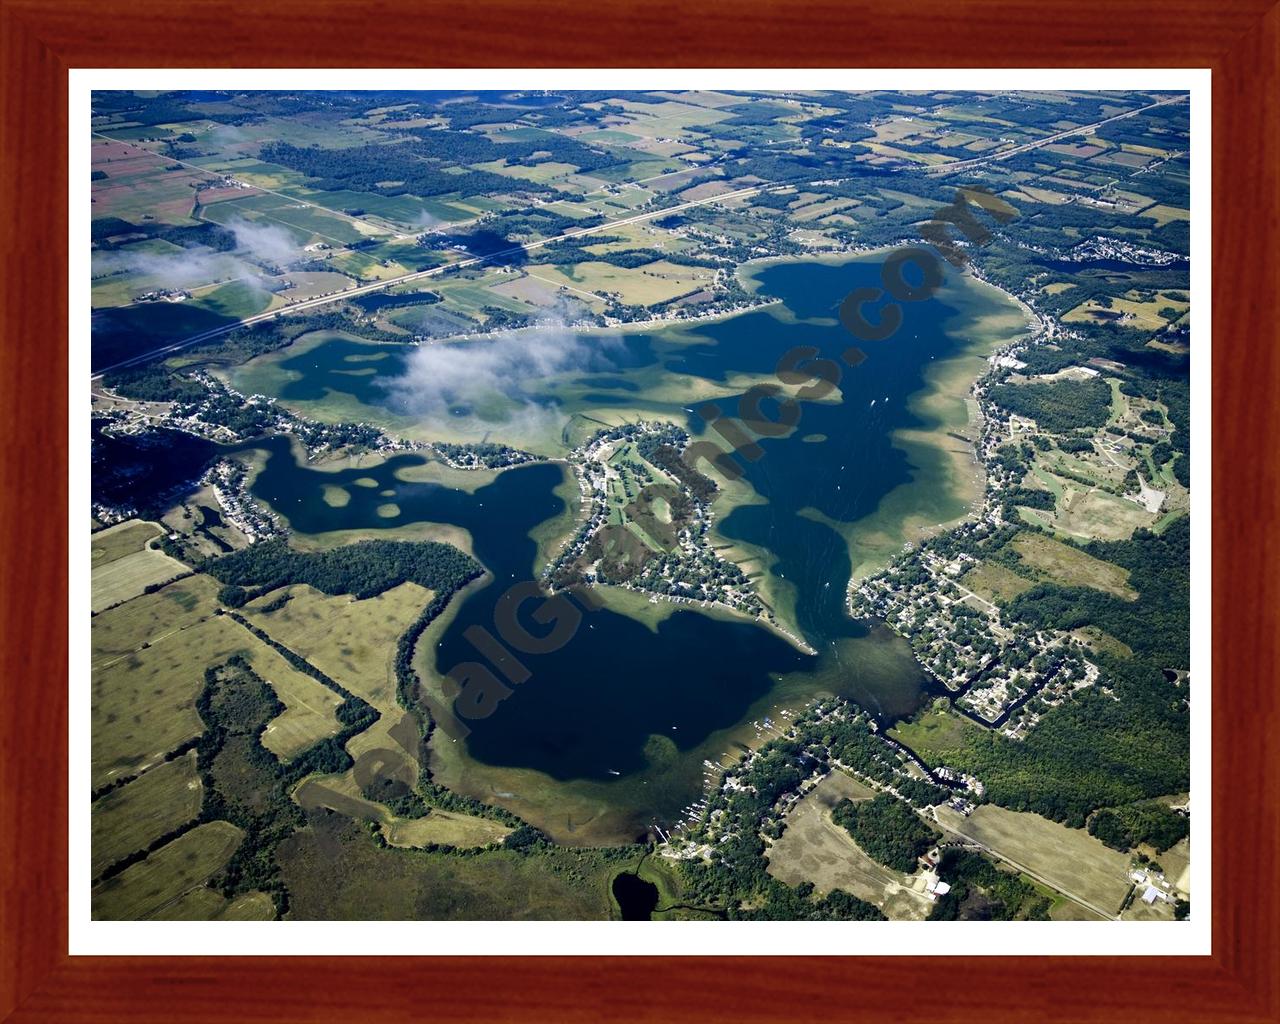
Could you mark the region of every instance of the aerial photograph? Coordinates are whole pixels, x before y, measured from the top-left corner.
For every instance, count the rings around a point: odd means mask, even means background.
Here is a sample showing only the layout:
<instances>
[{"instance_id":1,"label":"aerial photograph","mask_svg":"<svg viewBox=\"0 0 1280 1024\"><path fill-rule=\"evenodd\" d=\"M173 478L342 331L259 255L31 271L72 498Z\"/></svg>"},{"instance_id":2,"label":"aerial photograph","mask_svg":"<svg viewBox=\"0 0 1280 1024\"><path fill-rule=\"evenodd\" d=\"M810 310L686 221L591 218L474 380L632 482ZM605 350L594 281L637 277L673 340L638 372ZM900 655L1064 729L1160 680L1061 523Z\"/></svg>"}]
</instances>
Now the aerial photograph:
<instances>
[{"instance_id":1,"label":"aerial photograph","mask_svg":"<svg viewBox=\"0 0 1280 1024\"><path fill-rule=\"evenodd\" d=\"M89 709L88 774L70 782L91 840L83 884L94 921L1046 921L1191 921L1191 105L1189 92L1124 90L818 91L334 90L93 91L85 165L88 265L71 283L91 308L88 434L91 544L89 638L72 701Z\"/></svg>"}]
</instances>

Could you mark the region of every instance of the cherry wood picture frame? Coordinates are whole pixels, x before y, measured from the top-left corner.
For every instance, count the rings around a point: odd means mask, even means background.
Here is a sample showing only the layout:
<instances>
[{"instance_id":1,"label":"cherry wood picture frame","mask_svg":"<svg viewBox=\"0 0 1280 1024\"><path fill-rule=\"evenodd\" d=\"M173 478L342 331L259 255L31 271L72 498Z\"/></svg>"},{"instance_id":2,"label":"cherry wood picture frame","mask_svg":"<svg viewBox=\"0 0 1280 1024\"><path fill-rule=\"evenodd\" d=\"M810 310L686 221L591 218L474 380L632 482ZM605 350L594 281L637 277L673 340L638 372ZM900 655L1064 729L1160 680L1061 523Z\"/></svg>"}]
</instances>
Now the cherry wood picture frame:
<instances>
[{"instance_id":1,"label":"cherry wood picture frame","mask_svg":"<svg viewBox=\"0 0 1280 1024\"><path fill-rule=\"evenodd\" d=\"M398 1021L798 1020L1235 1022L1280 1020L1280 891L1277 887L1277 703L1280 399L1277 339L1280 68L1280 7L1272 0L879 0L739 0L738 4L607 0L601 3L283 0L262 4L207 0L0 0L0 67L4 82L0 200L4 263L0 368L0 602L0 1020L13 1022ZM1212 69L1213 197L1213 857L1212 956L969 958L949 955L947 925L910 957L679 958L662 956L660 929L646 957L71 957L67 945L67 557L67 69L78 67L1206 67ZM1196 515L1209 515L1210 486L1200 481ZM840 953L839 926L828 926L831 943L815 953Z\"/></svg>"}]
</instances>

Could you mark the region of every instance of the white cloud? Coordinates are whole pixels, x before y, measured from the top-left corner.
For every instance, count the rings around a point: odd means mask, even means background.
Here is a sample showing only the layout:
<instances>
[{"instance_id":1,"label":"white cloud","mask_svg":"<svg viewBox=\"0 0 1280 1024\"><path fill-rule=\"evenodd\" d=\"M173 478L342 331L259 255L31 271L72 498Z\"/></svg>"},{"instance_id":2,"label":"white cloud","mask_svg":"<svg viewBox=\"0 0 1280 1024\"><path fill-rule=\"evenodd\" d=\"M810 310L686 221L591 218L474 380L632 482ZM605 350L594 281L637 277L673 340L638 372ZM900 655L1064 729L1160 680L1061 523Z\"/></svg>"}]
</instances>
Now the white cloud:
<instances>
[{"instance_id":1,"label":"white cloud","mask_svg":"<svg viewBox=\"0 0 1280 1024\"><path fill-rule=\"evenodd\" d=\"M225 227L235 234L237 250L253 258L272 265L285 265L297 259L302 250L292 233L282 226L268 223L252 222L237 216L228 220Z\"/></svg>"},{"instance_id":2,"label":"white cloud","mask_svg":"<svg viewBox=\"0 0 1280 1024\"><path fill-rule=\"evenodd\" d=\"M173 253L158 253L119 251L94 253L92 274L95 278L121 273L144 279L138 283L147 287L186 289L234 279L245 275L247 269L243 263L230 254L203 247L196 247Z\"/></svg>"},{"instance_id":3,"label":"white cloud","mask_svg":"<svg viewBox=\"0 0 1280 1024\"><path fill-rule=\"evenodd\" d=\"M381 380L393 408L402 413L432 419L453 418L449 410L458 406L475 406L499 395L519 405L514 418L544 420L549 416L563 421L563 415L530 397L547 378L570 373L597 372L616 368L615 357L622 343L618 335L595 332L582 335L557 318L531 328L496 335L475 341L440 343L418 347L408 358L402 375Z\"/></svg>"}]
</instances>

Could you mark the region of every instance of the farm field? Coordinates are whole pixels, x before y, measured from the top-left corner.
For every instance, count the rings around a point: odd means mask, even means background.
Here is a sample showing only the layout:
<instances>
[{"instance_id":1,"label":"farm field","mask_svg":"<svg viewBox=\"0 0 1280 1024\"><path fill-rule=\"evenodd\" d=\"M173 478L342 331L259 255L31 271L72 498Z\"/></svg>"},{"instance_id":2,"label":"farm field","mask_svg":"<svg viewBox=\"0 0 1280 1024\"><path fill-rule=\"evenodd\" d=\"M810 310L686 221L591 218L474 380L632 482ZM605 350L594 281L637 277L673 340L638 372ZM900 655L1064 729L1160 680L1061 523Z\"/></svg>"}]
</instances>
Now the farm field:
<instances>
[{"instance_id":1,"label":"farm field","mask_svg":"<svg viewBox=\"0 0 1280 1024\"><path fill-rule=\"evenodd\" d=\"M1109 848L1082 829L1072 829L1029 812L1016 812L990 804L979 805L968 819L946 806L935 808L938 821L945 826L968 836L1014 863L1036 873L1056 888L1077 895L1114 914L1118 912L1129 887L1127 856Z\"/></svg>"},{"instance_id":2,"label":"farm field","mask_svg":"<svg viewBox=\"0 0 1280 1024\"><path fill-rule=\"evenodd\" d=\"M196 767L196 754L193 750L169 762L157 766L126 785L101 797L92 806L92 869L95 878L107 868L196 817L200 811L203 789Z\"/></svg>"},{"instance_id":3,"label":"farm field","mask_svg":"<svg viewBox=\"0 0 1280 1024\"><path fill-rule=\"evenodd\" d=\"M137 520L127 520L94 533L92 537L92 566L97 567L142 550L148 541L159 536L164 532L162 527L152 522Z\"/></svg>"},{"instance_id":4,"label":"farm field","mask_svg":"<svg viewBox=\"0 0 1280 1024\"><path fill-rule=\"evenodd\" d=\"M1134 600L1139 595L1128 584L1129 570L1096 558L1065 543L1037 534L1024 532L1018 535L1012 543L1023 563L1065 586L1088 586L1127 600Z\"/></svg>"},{"instance_id":5,"label":"farm field","mask_svg":"<svg viewBox=\"0 0 1280 1024\"><path fill-rule=\"evenodd\" d=\"M197 574L148 594L142 595L93 618L91 637L92 662L95 670L108 668L113 660L138 650L144 644L157 644L175 631L187 628L211 616L217 607L216 598L218 584L207 575Z\"/></svg>"},{"instance_id":6,"label":"farm field","mask_svg":"<svg viewBox=\"0 0 1280 1024\"><path fill-rule=\"evenodd\" d=\"M338 695L313 678L298 671L275 650L245 631L245 638L252 643L247 659L255 672L269 685L287 709L268 724L261 738L262 744L282 761L288 761L317 742L337 733L341 729L334 712L342 701Z\"/></svg>"},{"instance_id":7,"label":"farm field","mask_svg":"<svg viewBox=\"0 0 1280 1024\"><path fill-rule=\"evenodd\" d=\"M430 591L408 582L377 596L358 601L346 595L329 597L304 584L288 587L289 601L279 610L264 613L259 607L278 596L278 590L261 602L256 609L252 603L245 608L246 617L280 643L301 656L349 690L384 712L397 709L393 669L396 641L430 601Z\"/></svg>"},{"instance_id":8,"label":"farm field","mask_svg":"<svg viewBox=\"0 0 1280 1024\"><path fill-rule=\"evenodd\" d=\"M243 839L243 831L228 822L214 821L194 828L112 878L94 887L91 900L93 917L98 920L118 920L165 919L169 907L191 891L199 888L226 863Z\"/></svg>"},{"instance_id":9,"label":"farm field","mask_svg":"<svg viewBox=\"0 0 1280 1024\"><path fill-rule=\"evenodd\" d=\"M168 582L190 571L187 566L160 551L145 549L93 568L91 579L91 606L93 611L98 612L122 603L143 594L147 588Z\"/></svg>"},{"instance_id":10,"label":"farm field","mask_svg":"<svg viewBox=\"0 0 1280 1024\"><path fill-rule=\"evenodd\" d=\"M176 921L188 920L211 921L269 921L276 917L276 908L270 896L265 893L256 891L245 893L231 900L208 888L194 888L174 902L167 905L157 919Z\"/></svg>"},{"instance_id":11,"label":"farm field","mask_svg":"<svg viewBox=\"0 0 1280 1024\"><path fill-rule=\"evenodd\" d=\"M1183 839L1158 856L1159 863L1163 866L1166 878L1170 880L1177 889L1187 894L1191 894L1190 853L1190 839Z\"/></svg>"},{"instance_id":12,"label":"farm field","mask_svg":"<svg viewBox=\"0 0 1280 1024\"><path fill-rule=\"evenodd\" d=\"M678 266L660 259L640 269L630 270L599 262L587 261L568 266L537 265L527 268L529 272L544 280L589 293L617 292L627 304L648 306L668 301L704 286L712 279L714 272L706 268Z\"/></svg>"},{"instance_id":13,"label":"farm field","mask_svg":"<svg viewBox=\"0 0 1280 1024\"><path fill-rule=\"evenodd\" d=\"M194 705L204 685L204 669L237 654L243 655L275 692L287 709L267 726L262 743L284 761L338 730L334 710L341 700L323 685L292 668L282 656L229 618L215 615L218 583L199 573L150 594L137 597L94 618L92 629L92 701L94 787L156 763L163 755L204 730Z\"/></svg>"},{"instance_id":14,"label":"farm field","mask_svg":"<svg viewBox=\"0 0 1280 1024\"><path fill-rule=\"evenodd\" d=\"M204 669L235 654L248 654L257 640L231 620L217 616L182 629L180 641L172 636L149 647L121 657L93 671L91 712L92 732L92 780L95 788L159 762L166 753L205 731L194 704L204 685Z\"/></svg>"},{"instance_id":15,"label":"farm field","mask_svg":"<svg viewBox=\"0 0 1280 1024\"><path fill-rule=\"evenodd\" d=\"M291 286L277 293L280 297L289 301L295 301L340 292L354 285L352 279L344 274L330 271L295 272L288 275Z\"/></svg>"},{"instance_id":16,"label":"farm field","mask_svg":"<svg viewBox=\"0 0 1280 1024\"><path fill-rule=\"evenodd\" d=\"M91 583L91 608L96 613L143 594L147 587L165 583L189 571L187 566L162 552L149 547L149 542L162 535L162 529L154 522L128 521L99 532L93 537Z\"/></svg>"},{"instance_id":17,"label":"farm field","mask_svg":"<svg viewBox=\"0 0 1280 1024\"><path fill-rule=\"evenodd\" d=\"M862 852L847 831L831 821L831 811L842 799L861 800L870 799L875 791L839 771L833 771L787 813L785 832L767 850L769 873L790 886L810 881L819 895L838 888L876 905L892 920L924 920L928 915L931 905L922 880L885 867Z\"/></svg>"}]
</instances>

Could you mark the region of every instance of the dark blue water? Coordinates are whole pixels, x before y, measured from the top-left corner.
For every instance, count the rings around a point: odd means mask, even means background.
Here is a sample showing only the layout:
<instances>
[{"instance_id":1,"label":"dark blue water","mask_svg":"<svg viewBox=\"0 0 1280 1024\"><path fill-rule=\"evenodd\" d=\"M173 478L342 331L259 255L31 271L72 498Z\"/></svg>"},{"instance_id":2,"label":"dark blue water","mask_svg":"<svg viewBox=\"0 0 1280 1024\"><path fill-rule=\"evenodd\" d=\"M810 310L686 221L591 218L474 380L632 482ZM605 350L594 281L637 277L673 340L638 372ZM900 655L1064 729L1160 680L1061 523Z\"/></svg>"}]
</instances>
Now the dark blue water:
<instances>
[{"instance_id":1,"label":"dark blue water","mask_svg":"<svg viewBox=\"0 0 1280 1024\"><path fill-rule=\"evenodd\" d=\"M644 743L653 734L669 736L681 750L693 747L713 731L733 726L772 685L771 673L801 670L811 661L778 636L750 623L714 619L692 611L679 611L661 623L657 636L637 620L607 610L587 611L571 640L555 652L520 656L533 677L514 689L491 716L477 720L461 712L458 719L470 728L468 753L487 764L536 767L560 780L634 773L645 768ZM561 464L539 463L509 470L472 494L433 483L407 483L396 478L397 471L426 461L419 455L399 455L376 467L327 472L298 465L285 438L256 443L270 454L253 493L289 517L292 528L307 533L396 526L420 521L447 522L471 531L475 555L494 575L494 581L465 600L435 652L435 666L440 675L461 664L484 660L463 633L477 625L495 633L495 604L512 584L532 580L537 551L529 531L565 508L553 491L565 472ZM352 497L345 507L333 508L322 500L325 485L344 487ZM533 636L548 631L529 617L540 605L534 600L521 620ZM399 515L383 518L376 510L387 502L399 506ZM374 479L376 487L357 485L357 479Z\"/></svg>"}]
</instances>

